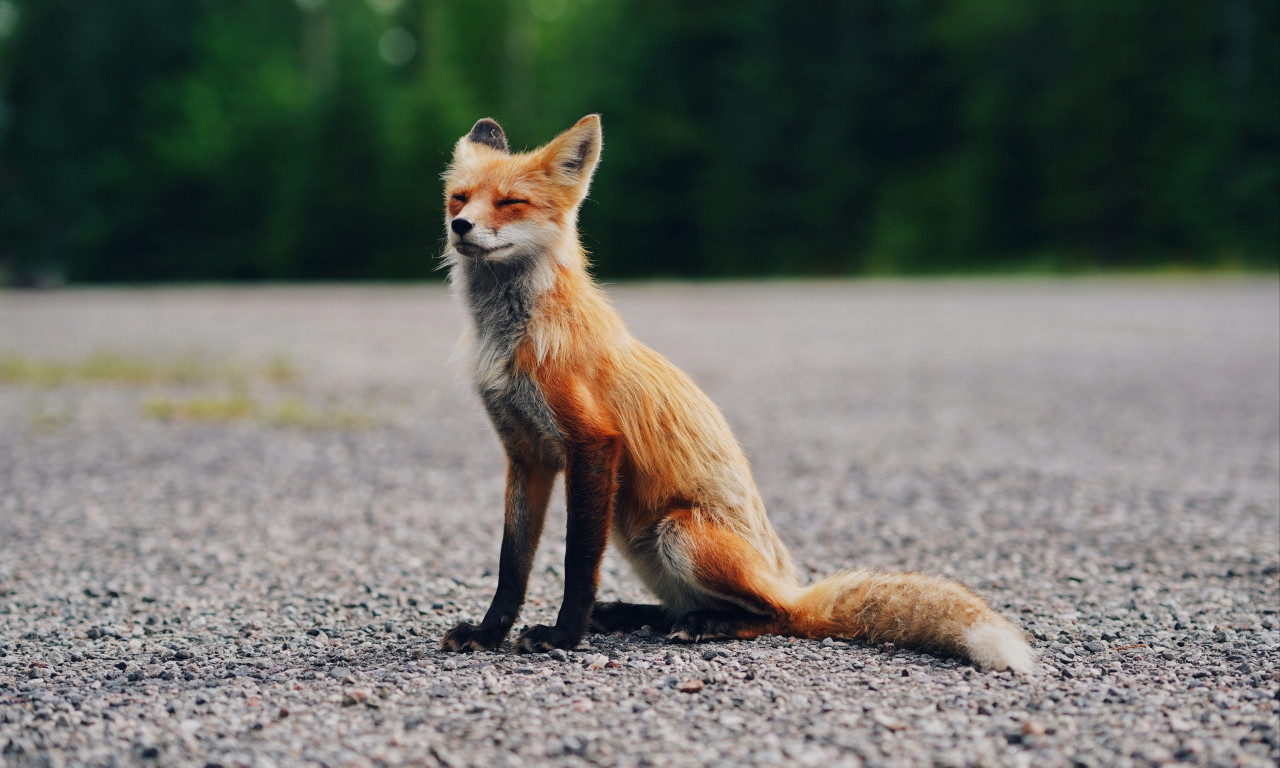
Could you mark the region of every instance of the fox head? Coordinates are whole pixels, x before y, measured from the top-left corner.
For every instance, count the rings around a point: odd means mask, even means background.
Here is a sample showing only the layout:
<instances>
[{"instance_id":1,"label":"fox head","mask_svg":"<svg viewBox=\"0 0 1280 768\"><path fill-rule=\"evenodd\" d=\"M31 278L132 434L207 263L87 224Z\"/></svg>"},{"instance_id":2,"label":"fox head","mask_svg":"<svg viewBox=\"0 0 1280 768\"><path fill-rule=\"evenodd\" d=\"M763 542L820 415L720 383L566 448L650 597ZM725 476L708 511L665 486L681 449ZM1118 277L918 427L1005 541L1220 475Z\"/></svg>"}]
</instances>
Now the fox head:
<instances>
[{"instance_id":1,"label":"fox head","mask_svg":"<svg viewBox=\"0 0 1280 768\"><path fill-rule=\"evenodd\" d=\"M493 119L482 119L456 144L451 165L445 174L447 250L445 260L454 264L472 260L495 263L546 262L548 257L566 259L579 252L576 231L577 210L586 196L603 146L599 115L588 115L544 146L527 153L511 153L503 130Z\"/></svg>"}]
</instances>

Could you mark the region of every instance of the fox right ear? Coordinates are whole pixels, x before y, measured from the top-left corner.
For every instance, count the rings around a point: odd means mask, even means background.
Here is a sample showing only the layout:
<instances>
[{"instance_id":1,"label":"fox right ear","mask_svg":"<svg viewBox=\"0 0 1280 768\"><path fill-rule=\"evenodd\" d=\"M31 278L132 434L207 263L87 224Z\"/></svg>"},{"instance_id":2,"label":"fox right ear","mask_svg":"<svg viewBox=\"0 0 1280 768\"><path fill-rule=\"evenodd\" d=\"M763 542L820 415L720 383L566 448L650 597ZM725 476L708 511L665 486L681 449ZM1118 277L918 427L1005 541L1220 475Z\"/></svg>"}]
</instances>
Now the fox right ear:
<instances>
[{"instance_id":1,"label":"fox right ear","mask_svg":"<svg viewBox=\"0 0 1280 768\"><path fill-rule=\"evenodd\" d=\"M503 130L497 122L489 118L482 118L474 125L467 137L471 143L483 145L500 152L509 153L508 143Z\"/></svg>"},{"instance_id":2,"label":"fox right ear","mask_svg":"<svg viewBox=\"0 0 1280 768\"><path fill-rule=\"evenodd\" d=\"M539 151L543 159L545 173L570 186L579 188L580 197L584 197L601 154L602 142L601 122L599 115L592 114L582 118L572 127L555 138Z\"/></svg>"}]
</instances>

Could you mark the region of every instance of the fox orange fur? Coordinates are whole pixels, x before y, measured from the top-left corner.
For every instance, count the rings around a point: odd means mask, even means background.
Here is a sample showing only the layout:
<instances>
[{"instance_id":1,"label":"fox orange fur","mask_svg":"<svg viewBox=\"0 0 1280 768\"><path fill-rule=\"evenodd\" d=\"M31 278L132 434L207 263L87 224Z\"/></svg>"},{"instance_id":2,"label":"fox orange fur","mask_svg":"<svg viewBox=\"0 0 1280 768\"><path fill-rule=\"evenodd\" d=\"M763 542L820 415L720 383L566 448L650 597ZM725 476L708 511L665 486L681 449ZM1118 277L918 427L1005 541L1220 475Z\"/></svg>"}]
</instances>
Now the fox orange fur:
<instances>
[{"instance_id":1,"label":"fox orange fur","mask_svg":"<svg viewBox=\"0 0 1280 768\"><path fill-rule=\"evenodd\" d=\"M754 637L765 633L894 643L963 657L984 668L1030 671L1034 657L1021 632L960 583L920 574L848 570L802 587L792 561L769 521L747 461L719 410L683 372L633 338L590 275L575 223L603 147L600 119L591 114L538 150L512 154L499 124L483 118L457 143L446 180L448 246L444 255L455 291L469 312L474 382L509 458L498 590L481 624L459 623L443 637L445 651L489 650L499 645L511 629L522 603L554 479L565 473L568 523L564 599L555 626L532 626L516 636L515 651L533 652L576 647L585 631L625 630L647 625L667 631L673 641ZM599 563L610 538L661 605L595 602Z\"/></svg>"}]
</instances>

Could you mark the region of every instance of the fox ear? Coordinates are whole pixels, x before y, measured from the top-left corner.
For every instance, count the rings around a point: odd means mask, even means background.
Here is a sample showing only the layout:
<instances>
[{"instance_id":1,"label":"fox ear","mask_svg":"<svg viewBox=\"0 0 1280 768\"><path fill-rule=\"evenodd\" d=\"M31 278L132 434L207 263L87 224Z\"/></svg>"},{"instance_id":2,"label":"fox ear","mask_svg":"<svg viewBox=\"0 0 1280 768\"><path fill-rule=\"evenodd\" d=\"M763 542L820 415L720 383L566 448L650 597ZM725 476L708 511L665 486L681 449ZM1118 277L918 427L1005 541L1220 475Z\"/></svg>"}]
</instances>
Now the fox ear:
<instances>
[{"instance_id":1,"label":"fox ear","mask_svg":"<svg viewBox=\"0 0 1280 768\"><path fill-rule=\"evenodd\" d=\"M599 159L602 148L602 134L600 117L594 114L583 117L572 127L552 140L543 150L543 167L547 175L560 180L567 185L583 187L582 195L590 181Z\"/></svg>"},{"instance_id":2,"label":"fox ear","mask_svg":"<svg viewBox=\"0 0 1280 768\"><path fill-rule=\"evenodd\" d=\"M467 137L471 143L483 145L503 153L508 153L508 143L502 128L497 122L489 118L482 118L474 125Z\"/></svg>"}]
</instances>

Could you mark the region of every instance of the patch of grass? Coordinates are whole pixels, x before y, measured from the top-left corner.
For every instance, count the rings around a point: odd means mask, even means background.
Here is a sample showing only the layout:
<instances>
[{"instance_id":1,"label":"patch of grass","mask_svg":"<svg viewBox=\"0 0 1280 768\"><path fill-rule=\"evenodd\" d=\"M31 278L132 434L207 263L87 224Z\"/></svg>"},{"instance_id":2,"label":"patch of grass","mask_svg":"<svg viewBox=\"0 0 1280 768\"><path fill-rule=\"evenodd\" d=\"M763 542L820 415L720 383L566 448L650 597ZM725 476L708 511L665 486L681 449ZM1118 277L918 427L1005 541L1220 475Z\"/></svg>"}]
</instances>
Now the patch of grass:
<instances>
[{"instance_id":1,"label":"patch of grass","mask_svg":"<svg viewBox=\"0 0 1280 768\"><path fill-rule=\"evenodd\" d=\"M268 363L263 372L272 383L282 386L290 386L296 384L300 378L300 374L295 364L283 355L275 355Z\"/></svg>"},{"instance_id":2,"label":"patch of grass","mask_svg":"<svg viewBox=\"0 0 1280 768\"><path fill-rule=\"evenodd\" d=\"M182 421L223 422L243 420L252 418L258 413L258 407L255 401L247 395L240 394L222 397L207 396L178 400L162 397L149 398L142 403L144 414L163 421Z\"/></svg>"},{"instance_id":3,"label":"patch of grass","mask_svg":"<svg viewBox=\"0 0 1280 768\"><path fill-rule=\"evenodd\" d=\"M256 379L263 379L275 385L286 386L297 384L299 371L287 358L279 355L260 368L245 368L223 363L215 363L193 355L170 359L150 359L103 351L94 353L78 360L65 361L38 359L16 354L0 355L0 383L44 387L102 383L132 386L153 386L158 385L191 386L215 383L241 385Z\"/></svg>"},{"instance_id":4,"label":"patch of grass","mask_svg":"<svg viewBox=\"0 0 1280 768\"><path fill-rule=\"evenodd\" d=\"M0 383L48 389L70 386L107 384L152 388L189 388L183 398L170 394L150 396L141 402L141 412L148 417L167 422L221 422L254 421L276 427L315 430L348 430L373 428L382 422L371 412L328 404L316 405L296 396L280 399L280 390L298 385L301 375L295 364L280 354L255 367L240 366L189 355L179 358L151 359L108 352L98 352L77 360L39 359L16 354L0 355ZM50 431L67 425L72 415L38 409L31 412L31 424L39 431Z\"/></svg>"},{"instance_id":5,"label":"patch of grass","mask_svg":"<svg viewBox=\"0 0 1280 768\"><path fill-rule=\"evenodd\" d=\"M279 427L291 427L309 429L333 429L346 430L370 428L377 425L378 421L371 413L341 408L326 408L317 410L299 398L290 398L280 403L265 415L266 422Z\"/></svg>"},{"instance_id":6,"label":"patch of grass","mask_svg":"<svg viewBox=\"0 0 1280 768\"><path fill-rule=\"evenodd\" d=\"M0 356L0 382L50 387L76 383L108 383L132 385L161 384L192 384L207 381L216 373L203 363L193 358L162 362L140 359L109 352L98 352L76 361L41 360L15 355Z\"/></svg>"},{"instance_id":7,"label":"patch of grass","mask_svg":"<svg viewBox=\"0 0 1280 768\"><path fill-rule=\"evenodd\" d=\"M265 407L248 395L236 394L222 397L212 396L177 399L158 397L150 398L143 403L143 412L150 417L169 422L205 422L258 421L275 427L317 430L349 430L373 428L380 422L372 413L339 408L318 409L298 398L289 398L271 407Z\"/></svg>"}]
</instances>

